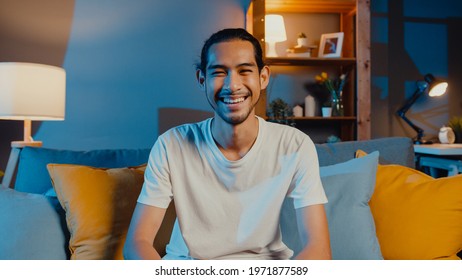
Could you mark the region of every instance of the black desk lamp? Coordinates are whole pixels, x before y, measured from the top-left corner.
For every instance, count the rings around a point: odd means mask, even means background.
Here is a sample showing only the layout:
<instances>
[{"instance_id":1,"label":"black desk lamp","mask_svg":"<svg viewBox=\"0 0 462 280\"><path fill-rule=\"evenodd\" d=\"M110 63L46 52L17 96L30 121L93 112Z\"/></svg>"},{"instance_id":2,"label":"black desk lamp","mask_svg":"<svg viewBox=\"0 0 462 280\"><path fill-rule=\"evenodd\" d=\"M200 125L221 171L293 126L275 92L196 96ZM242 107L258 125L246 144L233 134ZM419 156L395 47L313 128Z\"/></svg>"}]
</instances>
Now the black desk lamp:
<instances>
[{"instance_id":1,"label":"black desk lamp","mask_svg":"<svg viewBox=\"0 0 462 280\"><path fill-rule=\"evenodd\" d=\"M448 85L448 83L444 82L438 82L432 74L427 74L424 76L424 80L417 81L417 88L412 97L408 99L404 105L396 113L409 125L418 133L414 141L415 144L431 144L432 142L423 139L424 134L424 130L416 125L412 122L405 116L406 112L410 109L417 99L421 96L428 90L429 97L441 96L445 93Z\"/></svg>"}]
</instances>

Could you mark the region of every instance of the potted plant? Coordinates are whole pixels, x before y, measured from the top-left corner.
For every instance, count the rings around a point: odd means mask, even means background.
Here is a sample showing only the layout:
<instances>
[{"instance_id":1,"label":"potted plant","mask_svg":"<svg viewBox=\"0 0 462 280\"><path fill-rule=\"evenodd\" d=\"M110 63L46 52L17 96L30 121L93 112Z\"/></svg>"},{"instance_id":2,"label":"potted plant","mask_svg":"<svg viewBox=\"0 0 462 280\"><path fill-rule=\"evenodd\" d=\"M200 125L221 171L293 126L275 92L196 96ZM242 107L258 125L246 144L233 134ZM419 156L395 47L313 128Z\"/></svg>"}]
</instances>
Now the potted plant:
<instances>
[{"instance_id":1,"label":"potted plant","mask_svg":"<svg viewBox=\"0 0 462 280\"><path fill-rule=\"evenodd\" d=\"M285 124L290 125L294 125L292 124L294 123L289 121L289 117L293 117L293 113L291 109L287 103L280 98L277 98L270 103L269 106L267 114L268 114L268 121Z\"/></svg>"},{"instance_id":2,"label":"potted plant","mask_svg":"<svg viewBox=\"0 0 462 280\"><path fill-rule=\"evenodd\" d=\"M455 135L455 142L458 143L462 143L462 117L455 116L451 118L448 123L447 126L451 127Z\"/></svg>"},{"instance_id":3,"label":"potted plant","mask_svg":"<svg viewBox=\"0 0 462 280\"><path fill-rule=\"evenodd\" d=\"M322 104L321 111L323 117L331 117L332 115L332 103L329 99Z\"/></svg>"},{"instance_id":4,"label":"potted plant","mask_svg":"<svg viewBox=\"0 0 462 280\"><path fill-rule=\"evenodd\" d=\"M298 34L297 41L297 45L301 47L302 46L303 46L307 47L308 45L308 40L306 36L303 32L302 32Z\"/></svg>"}]
</instances>

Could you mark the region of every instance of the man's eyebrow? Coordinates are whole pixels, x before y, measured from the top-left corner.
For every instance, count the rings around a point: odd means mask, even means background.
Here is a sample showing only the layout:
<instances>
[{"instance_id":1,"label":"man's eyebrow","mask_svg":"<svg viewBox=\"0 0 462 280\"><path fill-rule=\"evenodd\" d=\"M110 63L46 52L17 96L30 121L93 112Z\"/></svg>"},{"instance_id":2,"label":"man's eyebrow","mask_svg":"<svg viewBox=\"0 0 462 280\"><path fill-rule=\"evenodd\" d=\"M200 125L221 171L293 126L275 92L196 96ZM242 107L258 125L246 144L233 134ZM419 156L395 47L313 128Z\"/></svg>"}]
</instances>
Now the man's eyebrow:
<instances>
[{"instance_id":1,"label":"man's eyebrow","mask_svg":"<svg viewBox=\"0 0 462 280\"><path fill-rule=\"evenodd\" d=\"M216 69L224 69L229 68L225 66L220 64L213 64L208 66L207 65L207 69L211 70ZM250 62L245 62L247 63L242 63L237 65L237 67L255 67L257 66L256 63Z\"/></svg>"},{"instance_id":2,"label":"man's eyebrow","mask_svg":"<svg viewBox=\"0 0 462 280\"><path fill-rule=\"evenodd\" d=\"M249 63L242 63L237 66L239 67L255 67L257 66L256 63L251 62Z\"/></svg>"},{"instance_id":3,"label":"man's eyebrow","mask_svg":"<svg viewBox=\"0 0 462 280\"><path fill-rule=\"evenodd\" d=\"M223 69L228 68L223 65L217 64L213 64L208 66L207 65L207 69L212 69L210 70L217 69Z\"/></svg>"}]
</instances>

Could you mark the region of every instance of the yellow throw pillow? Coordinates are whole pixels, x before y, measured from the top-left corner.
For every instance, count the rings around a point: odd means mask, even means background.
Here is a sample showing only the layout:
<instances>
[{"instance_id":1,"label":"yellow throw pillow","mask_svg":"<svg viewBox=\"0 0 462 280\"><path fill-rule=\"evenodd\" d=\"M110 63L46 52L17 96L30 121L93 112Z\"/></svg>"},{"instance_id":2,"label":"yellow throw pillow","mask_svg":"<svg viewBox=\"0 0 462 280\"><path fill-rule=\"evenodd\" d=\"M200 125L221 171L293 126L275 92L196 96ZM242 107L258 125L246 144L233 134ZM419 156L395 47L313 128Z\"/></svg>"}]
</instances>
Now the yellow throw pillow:
<instances>
[{"instance_id":1,"label":"yellow throw pillow","mask_svg":"<svg viewBox=\"0 0 462 280\"><path fill-rule=\"evenodd\" d=\"M457 253L462 250L462 175L440 178L436 179L417 170L399 165L378 165L375 190L370 201L371 211L375 220L377 235L381 248L382 253L385 259L458 259ZM358 150L355 157L361 157L367 153Z\"/></svg>"},{"instance_id":2,"label":"yellow throw pillow","mask_svg":"<svg viewBox=\"0 0 462 280\"><path fill-rule=\"evenodd\" d=\"M131 217L144 180L145 165L139 167L106 169L76 165L62 164L48 164L47 168L50 174L54 188L61 205L66 212L67 225L71 235L69 246L71 253L71 259L123 259L122 251Z\"/></svg>"}]
</instances>

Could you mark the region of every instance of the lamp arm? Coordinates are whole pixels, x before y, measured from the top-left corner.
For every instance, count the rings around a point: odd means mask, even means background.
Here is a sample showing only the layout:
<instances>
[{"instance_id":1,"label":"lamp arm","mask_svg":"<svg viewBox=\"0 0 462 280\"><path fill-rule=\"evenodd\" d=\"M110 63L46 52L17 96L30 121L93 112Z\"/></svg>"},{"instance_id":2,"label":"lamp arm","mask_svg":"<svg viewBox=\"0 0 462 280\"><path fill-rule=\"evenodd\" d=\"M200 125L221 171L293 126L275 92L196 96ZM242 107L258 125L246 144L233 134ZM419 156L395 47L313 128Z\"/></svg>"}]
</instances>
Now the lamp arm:
<instances>
[{"instance_id":1,"label":"lamp arm","mask_svg":"<svg viewBox=\"0 0 462 280\"><path fill-rule=\"evenodd\" d=\"M419 127L409 120L405 115L406 113L412 106L425 90L426 89L417 89L411 98L407 100L407 101L397 112L398 116L402 118L409 126L417 132L417 136L416 140L419 141L423 138L423 129Z\"/></svg>"},{"instance_id":2,"label":"lamp arm","mask_svg":"<svg viewBox=\"0 0 462 280\"><path fill-rule=\"evenodd\" d=\"M416 101L422 94L424 91L425 90L417 89L414 93L412 97L408 99L404 105L397 111L397 114L400 116L405 115L406 113L412 106Z\"/></svg>"},{"instance_id":3,"label":"lamp arm","mask_svg":"<svg viewBox=\"0 0 462 280\"><path fill-rule=\"evenodd\" d=\"M424 136L423 134L424 130L416 125L412 122L404 115L399 115L403 120L417 132L417 135L416 140L420 141L423 137Z\"/></svg>"}]
</instances>

